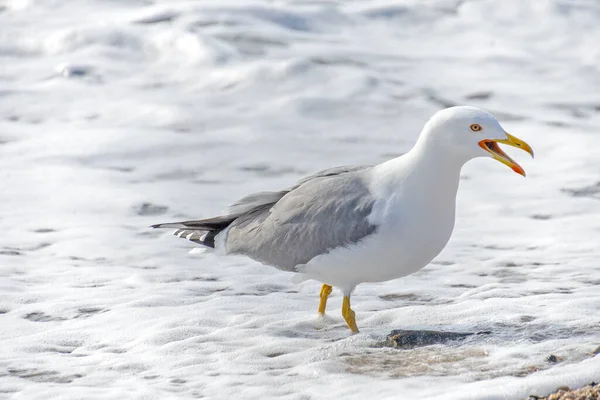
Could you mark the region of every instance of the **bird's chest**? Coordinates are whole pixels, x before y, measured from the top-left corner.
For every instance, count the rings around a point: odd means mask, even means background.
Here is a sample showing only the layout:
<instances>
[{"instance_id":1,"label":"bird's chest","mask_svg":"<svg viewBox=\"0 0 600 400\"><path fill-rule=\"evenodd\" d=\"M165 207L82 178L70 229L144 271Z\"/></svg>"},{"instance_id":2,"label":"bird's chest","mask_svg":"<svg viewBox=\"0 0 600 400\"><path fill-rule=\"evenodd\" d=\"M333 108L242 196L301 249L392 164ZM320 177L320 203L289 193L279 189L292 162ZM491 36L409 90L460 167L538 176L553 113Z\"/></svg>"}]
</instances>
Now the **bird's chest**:
<instances>
[{"instance_id":1,"label":"bird's chest","mask_svg":"<svg viewBox=\"0 0 600 400\"><path fill-rule=\"evenodd\" d=\"M386 239L385 245L388 263L400 264L403 269L410 273L417 271L426 265L441 252L447 243L453 231L455 213L454 202L441 202L436 199L418 199L413 202L403 202L401 207L394 207L394 204L390 205L382 230Z\"/></svg>"},{"instance_id":2,"label":"bird's chest","mask_svg":"<svg viewBox=\"0 0 600 400\"><path fill-rule=\"evenodd\" d=\"M446 245L451 235L454 225L454 209L444 212L440 212L441 210L432 209L418 215L408 215L406 221L406 230L402 230L401 239L406 243L408 248L415 248L420 249L427 259L427 263L436 256Z\"/></svg>"}]
</instances>

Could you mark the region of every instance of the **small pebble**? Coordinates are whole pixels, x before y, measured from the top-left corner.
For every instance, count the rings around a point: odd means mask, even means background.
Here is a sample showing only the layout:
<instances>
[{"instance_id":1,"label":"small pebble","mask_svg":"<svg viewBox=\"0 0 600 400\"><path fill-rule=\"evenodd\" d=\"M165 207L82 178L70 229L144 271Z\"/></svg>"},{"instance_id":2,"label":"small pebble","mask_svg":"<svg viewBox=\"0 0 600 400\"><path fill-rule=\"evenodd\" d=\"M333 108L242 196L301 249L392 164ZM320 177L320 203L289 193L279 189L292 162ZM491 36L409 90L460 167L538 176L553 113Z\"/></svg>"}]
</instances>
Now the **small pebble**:
<instances>
[{"instance_id":1,"label":"small pebble","mask_svg":"<svg viewBox=\"0 0 600 400\"><path fill-rule=\"evenodd\" d=\"M529 396L529 400L600 400L600 385L598 385L594 382L579 389L572 390L567 386L561 386L557 388L556 392L551 394L546 397L542 397L534 395Z\"/></svg>"},{"instance_id":2,"label":"small pebble","mask_svg":"<svg viewBox=\"0 0 600 400\"><path fill-rule=\"evenodd\" d=\"M557 363L559 361L558 357L552 354L546 358L546 360L547 362L552 363Z\"/></svg>"}]
</instances>

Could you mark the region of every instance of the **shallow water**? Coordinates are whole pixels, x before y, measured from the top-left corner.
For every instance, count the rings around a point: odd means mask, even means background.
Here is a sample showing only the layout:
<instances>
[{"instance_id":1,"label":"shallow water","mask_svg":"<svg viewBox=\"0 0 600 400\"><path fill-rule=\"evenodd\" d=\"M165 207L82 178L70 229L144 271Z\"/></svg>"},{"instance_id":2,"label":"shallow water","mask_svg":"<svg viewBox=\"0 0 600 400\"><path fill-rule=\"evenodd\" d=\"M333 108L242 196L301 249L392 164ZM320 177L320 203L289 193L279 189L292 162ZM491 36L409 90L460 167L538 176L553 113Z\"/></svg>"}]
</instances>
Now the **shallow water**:
<instances>
[{"instance_id":1,"label":"shallow water","mask_svg":"<svg viewBox=\"0 0 600 400\"><path fill-rule=\"evenodd\" d=\"M286 1L152 2L10 0L0 4L0 172L0 228L0 399L85 399L252 398L391 398L514 399L600 379L600 363L593 353L600 343L599 293L600 163L596 148L600 122L600 47L600 4L594 1L505 1L501 8L494 1ZM292 284L290 275L241 258L187 254L192 244L146 227L156 222L212 216L248 192L282 188L317 170L339 165L376 163L408 151L426 119L438 109L455 104L472 104L492 111L508 131L532 144L537 159L514 153L529 175L526 180L491 160L474 160L463 169L454 236L442 254L428 267L409 277L384 283L359 285L352 299L361 333L350 337L339 312L342 297L334 291L325 320L316 317L318 283ZM460 332L491 331L489 336L404 351L380 346L391 329L434 329Z\"/></svg>"}]
</instances>

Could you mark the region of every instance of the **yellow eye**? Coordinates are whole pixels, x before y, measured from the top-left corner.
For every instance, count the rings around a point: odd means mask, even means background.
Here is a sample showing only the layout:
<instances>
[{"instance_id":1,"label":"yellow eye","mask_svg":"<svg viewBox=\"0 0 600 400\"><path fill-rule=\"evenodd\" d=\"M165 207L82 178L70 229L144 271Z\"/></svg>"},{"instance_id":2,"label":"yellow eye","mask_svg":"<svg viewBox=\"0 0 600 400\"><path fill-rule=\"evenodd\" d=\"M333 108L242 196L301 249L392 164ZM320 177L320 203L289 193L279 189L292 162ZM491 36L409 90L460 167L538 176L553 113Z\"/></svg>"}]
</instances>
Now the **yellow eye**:
<instances>
[{"instance_id":1,"label":"yellow eye","mask_svg":"<svg viewBox=\"0 0 600 400\"><path fill-rule=\"evenodd\" d=\"M472 124L470 127L471 130L475 132L481 131L482 129L482 127L478 124Z\"/></svg>"}]
</instances>

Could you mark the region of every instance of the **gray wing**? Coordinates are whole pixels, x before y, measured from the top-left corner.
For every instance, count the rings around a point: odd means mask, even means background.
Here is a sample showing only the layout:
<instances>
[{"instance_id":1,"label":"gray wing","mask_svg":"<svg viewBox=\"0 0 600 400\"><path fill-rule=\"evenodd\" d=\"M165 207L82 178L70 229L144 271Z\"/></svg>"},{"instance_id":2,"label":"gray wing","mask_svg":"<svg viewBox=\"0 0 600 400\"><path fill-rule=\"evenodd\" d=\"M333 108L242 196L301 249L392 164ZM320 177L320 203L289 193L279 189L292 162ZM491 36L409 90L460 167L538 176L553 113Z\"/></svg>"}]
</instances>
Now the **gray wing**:
<instances>
[{"instance_id":1,"label":"gray wing","mask_svg":"<svg viewBox=\"0 0 600 400\"><path fill-rule=\"evenodd\" d=\"M240 215L230 224L226 242L227 252L247 255L254 259L277 267L284 270L294 271L297 265L306 263L316 256L338 247L354 244L376 231L376 226L367 221L375 200L369 191L365 182L367 171L372 167L364 166L357 167L339 167L323 171L299 181L297 185L286 191L252 195L241 200L232 207L239 211L241 205L253 205L253 208ZM275 193L282 195L276 202L268 202L276 197Z\"/></svg>"}]
</instances>

